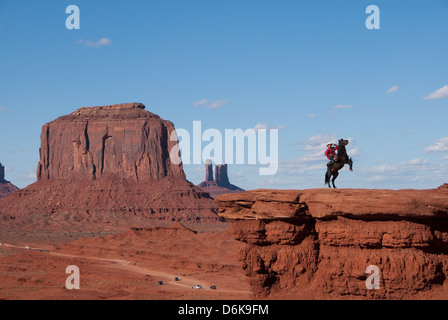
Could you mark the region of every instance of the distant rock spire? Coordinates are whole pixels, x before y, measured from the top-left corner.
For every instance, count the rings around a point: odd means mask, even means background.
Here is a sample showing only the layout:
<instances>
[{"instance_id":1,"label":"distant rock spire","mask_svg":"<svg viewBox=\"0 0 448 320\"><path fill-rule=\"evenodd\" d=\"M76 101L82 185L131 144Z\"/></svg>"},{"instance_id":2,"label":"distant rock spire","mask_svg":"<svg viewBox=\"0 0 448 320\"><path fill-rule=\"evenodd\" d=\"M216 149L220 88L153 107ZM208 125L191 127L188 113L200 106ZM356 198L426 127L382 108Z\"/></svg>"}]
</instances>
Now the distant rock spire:
<instances>
[{"instance_id":1,"label":"distant rock spire","mask_svg":"<svg viewBox=\"0 0 448 320\"><path fill-rule=\"evenodd\" d=\"M213 164L211 160L207 160L206 163L206 177L205 181L210 182L210 181L214 181L213 172Z\"/></svg>"},{"instance_id":2,"label":"distant rock spire","mask_svg":"<svg viewBox=\"0 0 448 320\"><path fill-rule=\"evenodd\" d=\"M5 167L0 162L0 199L2 199L2 198L10 195L19 189L19 188L14 185L5 179Z\"/></svg>"},{"instance_id":3,"label":"distant rock spire","mask_svg":"<svg viewBox=\"0 0 448 320\"><path fill-rule=\"evenodd\" d=\"M204 181L197 186L205 191L209 193L212 198L225 193L230 193L243 192L244 190L230 183L227 168L228 170L227 164L216 165L214 169L214 177L213 174L213 162L210 160L206 160L206 177Z\"/></svg>"},{"instance_id":4,"label":"distant rock spire","mask_svg":"<svg viewBox=\"0 0 448 320\"><path fill-rule=\"evenodd\" d=\"M0 181L4 181L5 179L5 168L0 162Z\"/></svg>"},{"instance_id":5,"label":"distant rock spire","mask_svg":"<svg viewBox=\"0 0 448 320\"><path fill-rule=\"evenodd\" d=\"M224 165L219 165L215 166L215 180L218 186L224 187L228 187L231 185L229 181L227 169L227 164L222 164Z\"/></svg>"}]
</instances>

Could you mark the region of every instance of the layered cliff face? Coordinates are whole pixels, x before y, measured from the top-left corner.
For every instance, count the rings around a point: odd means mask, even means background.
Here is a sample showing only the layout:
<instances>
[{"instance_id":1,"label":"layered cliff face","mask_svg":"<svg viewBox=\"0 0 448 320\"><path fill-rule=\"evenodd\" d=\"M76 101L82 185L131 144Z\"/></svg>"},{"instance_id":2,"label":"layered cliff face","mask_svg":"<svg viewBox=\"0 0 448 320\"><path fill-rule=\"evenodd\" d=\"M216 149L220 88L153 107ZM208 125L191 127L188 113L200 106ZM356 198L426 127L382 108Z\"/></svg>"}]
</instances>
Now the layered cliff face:
<instances>
[{"instance_id":1,"label":"layered cliff face","mask_svg":"<svg viewBox=\"0 0 448 320\"><path fill-rule=\"evenodd\" d=\"M111 223L118 222L129 223L135 218L177 221L218 221L217 208L210 196L186 180L182 165L173 164L170 159L170 151L177 141L170 141L171 133L175 130L173 124L145 110L145 106L138 103L131 103L110 106L81 108L69 115L63 116L43 126L41 138L40 158L37 169L38 181L0 203L0 213L4 220L17 220L34 215L42 215L38 223L43 224L52 224L55 220L69 223L77 221Z\"/></svg>"},{"instance_id":2,"label":"layered cliff face","mask_svg":"<svg viewBox=\"0 0 448 320\"><path fill-rule=\"evenodd\" d=\"M41 137L40 160L38 165L37 174L38 179L52 180L57 179L88 179L92 180L110 175L137 181L153 181L166 177L185 180L185 175L181 165L175 165L170 162L169 152L176 143L170 140L170 134L174 130L174 126L171 122L163 120L158 116L144 110L146 106L136 103L109 106L81 108L69 115L61 117L43 126Z\"/></svg>"},{"instance_id":3,"label":"layered cliff face","mask_svg":"<svg viewBox=\"0 0 448 320\"><path fill-rule=\"evenodd\" d=\"M219 207L219 215L231 221L231 230L235 238L246 243L246 247L238 255L253 290L258 297L301 299L448 299L448 187L445 185L437 189L427 190L339 190L319 189L298 191L258 190L237 194L225 194L215 199ZM373 284L372 277L378 275L379 289L368 287L367 283ZM377 266L378 272L365 271L370 266Z\"/></svg>"}]
</instances>

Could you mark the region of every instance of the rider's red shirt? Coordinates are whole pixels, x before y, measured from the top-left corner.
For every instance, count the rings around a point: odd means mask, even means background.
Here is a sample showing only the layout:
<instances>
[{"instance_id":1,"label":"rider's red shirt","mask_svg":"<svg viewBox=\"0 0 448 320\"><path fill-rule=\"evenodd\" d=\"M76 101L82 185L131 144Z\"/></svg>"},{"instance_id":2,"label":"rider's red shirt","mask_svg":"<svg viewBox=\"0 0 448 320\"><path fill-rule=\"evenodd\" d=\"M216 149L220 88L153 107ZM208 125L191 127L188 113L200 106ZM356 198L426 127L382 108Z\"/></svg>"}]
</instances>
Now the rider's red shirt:
<instances>
[{"instance_id":1,"label":"rider's red shirt","mask_svg":"<svg viewBox=\"0 0 448 320\"><path fill-rule=\"evenodd\" d=\"M328 148L325 152L325 154L329 160L330 158L330 157L335 155L336 154L337 146L333 146L335 147L328 147Z\"/></svg>"}]
</instances>

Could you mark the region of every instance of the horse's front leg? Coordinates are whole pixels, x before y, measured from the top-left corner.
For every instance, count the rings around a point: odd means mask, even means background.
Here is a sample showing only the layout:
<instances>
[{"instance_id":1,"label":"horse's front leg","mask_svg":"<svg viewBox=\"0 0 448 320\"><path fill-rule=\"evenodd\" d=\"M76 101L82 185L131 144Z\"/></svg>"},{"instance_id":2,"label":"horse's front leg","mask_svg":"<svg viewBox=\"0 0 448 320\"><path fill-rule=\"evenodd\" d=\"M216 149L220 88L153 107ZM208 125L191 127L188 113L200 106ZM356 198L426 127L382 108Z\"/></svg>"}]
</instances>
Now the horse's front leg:
<instances>
[{"instance_id":1,"label":"horse's front leg","mask_svg":"<svg viewBox=\"0 0 448 320\"><path fill-rule=\"evenodd\" d=\"M348 169L351 171L353 171L353 163L352 159L349 159L348 163L350 168Z\"/></svg>"}]
</instances>

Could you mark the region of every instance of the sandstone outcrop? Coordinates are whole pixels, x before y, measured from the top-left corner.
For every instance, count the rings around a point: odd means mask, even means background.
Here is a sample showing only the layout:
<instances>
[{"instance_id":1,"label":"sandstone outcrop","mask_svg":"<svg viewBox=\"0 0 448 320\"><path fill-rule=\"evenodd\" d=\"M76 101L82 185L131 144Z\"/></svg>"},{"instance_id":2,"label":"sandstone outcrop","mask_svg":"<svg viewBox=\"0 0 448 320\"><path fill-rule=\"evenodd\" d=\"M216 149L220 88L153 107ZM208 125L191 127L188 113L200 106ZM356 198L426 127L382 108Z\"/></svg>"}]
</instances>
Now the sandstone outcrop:
<instances>
[{"instance_id":1,"label":"sandstone outcrop","mask_svg":"<svg viewBox=\"0 0 448 320\"><path fill-rule=\"evenodd\" d=\"M9 197L0 203L0 214L4 220L13 220L40 215L39 222L47 224L63 222L89 221L113 224L119 220L130 224L135 217L175 221L218 221L217 208L210 196L186 180L182 165L172 164L169 151L178 143L170 139L171 133L175 130L173 124L146 110L144 105L139 103L129 103L109 106L81 108L69 115L63 116L43 126L41 137L40 158L37 169L37 182Z\"/></svg>"},{"instance_id":2,"label":"sandstone outcrop","mask_svg":"<svg viewBox=\"0 0 448 320\"><path fill-rule=\"evenodd\" d=\"M174 130L174 126L171 122L163 120L158 116L145 110L145 106L138 103L132 103L111 106L81 108L69 115L61 117L43 126L41 137L40 160L38 165L37 174L38 179L50 180L59 179L88 179L92 180L110 175L135 181L154 181L167 177L186 180L182 166L172 164L168 153L177 142L170 141L170 134Z\"/></svg>"},{"instance_id":3,"label":"sandstone outcrop","mask_svg":"<svg viewBox=\"0 0 448 320\"><path fill-rule=\"evenodd\" d=\"M214 198L219 195L229 193L237 193L244 192L244 190L230 183L228 175L227 164L219 165L215 166L215 175L213 178L213 165L211 161L207 160L206 163L206 177L204 181L198 185L199 188L209 193L212 198Z\"/></svg>"},{"instance_id":4,"label":"sandstone outcrop","mask_svg":"<svg viewBox=\"0 0 448 320\"><path fill-rule=\"evenodd\" d=\"M20 189L14 185L9 181L8 182L5 178L5 168L0 162L0 199L4 197L6 197L12 194L16 191Z\"/></svg>"},{"instance_id":5,"label":"sandstone outcrop","mask_svg":"<svg viewBox=\"0 0 448 320\"><path fill-rule=\"evenodd\" d=\"M436 189L424 190L358 190L354 189L266 190L257 190L236 194L219 195L215 200L219 207L219 215L231 222L231 231L235 238L246 243L246 247L238 255L254 292L260 297L304 299L448 299L448 188L443 186ZM366 272L366 268L373 265L379 268L379 289L368 289L366 282L370 281L372 274Z\"/></svg>"}]
</instances>

